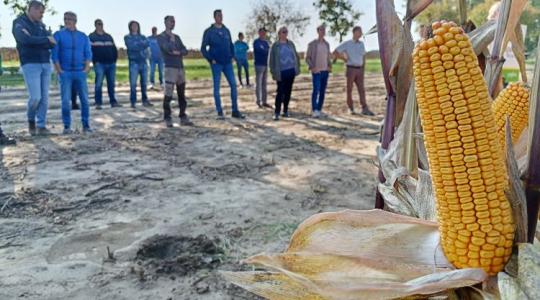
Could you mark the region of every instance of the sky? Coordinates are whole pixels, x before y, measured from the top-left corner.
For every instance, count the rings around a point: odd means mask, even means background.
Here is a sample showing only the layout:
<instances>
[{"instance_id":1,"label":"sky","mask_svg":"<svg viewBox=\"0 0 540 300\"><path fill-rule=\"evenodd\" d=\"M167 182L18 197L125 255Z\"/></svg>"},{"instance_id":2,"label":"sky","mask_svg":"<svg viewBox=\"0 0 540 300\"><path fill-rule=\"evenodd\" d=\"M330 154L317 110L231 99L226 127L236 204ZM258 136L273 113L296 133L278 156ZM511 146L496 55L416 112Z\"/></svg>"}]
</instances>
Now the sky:
<instances>
[{"instance_id":1,"label":"sky","mask_svg":"<svg viewBox=\"0 0 540 300\"><path fill-rule=\"evenodd\" d=\"M94 31L94 19L99 18L104 21L106 31L112 35L118 47L124 47L123 36L128 32L127 25L130 20L137 20L141 25L143 34L150 35L152 26L158 27L162 32L164 15L173 15L176 19L176 27L175 31L182 39L189 49L199 49L204 31L213 21L212 14L213 10L219 8L223 10L224 16L224 24L231 30L232 36L236 37L238 32L244 31L251 5L255 0L159 0L96 0L91 1L73 0L49 0L57 15L46 14L43 20L45 24L54 30L63 23L63 12L71 10L78 15L78 29L88 34ZM308 27L304 36L293 39L299 49L304 51L309 42L316 37L316 27L319 23L317 13L312 4L314 0L292 0L298 7L304 9L311 17L311 23ZM4 4L0 2L0 47L12 47L16 45L11 32L12 22L15 17L11 11ZM366 32L376 23L375 6L375 0L352 0L356 8L363 13L359 22ZM378 48L377 35L365 36L365 42L367 50L374 50ZM401 18L404 12L403 0L394 0ZM338 45L338 40L331 37L327 38L333 48Z\"/></svg>"}]
</instances>

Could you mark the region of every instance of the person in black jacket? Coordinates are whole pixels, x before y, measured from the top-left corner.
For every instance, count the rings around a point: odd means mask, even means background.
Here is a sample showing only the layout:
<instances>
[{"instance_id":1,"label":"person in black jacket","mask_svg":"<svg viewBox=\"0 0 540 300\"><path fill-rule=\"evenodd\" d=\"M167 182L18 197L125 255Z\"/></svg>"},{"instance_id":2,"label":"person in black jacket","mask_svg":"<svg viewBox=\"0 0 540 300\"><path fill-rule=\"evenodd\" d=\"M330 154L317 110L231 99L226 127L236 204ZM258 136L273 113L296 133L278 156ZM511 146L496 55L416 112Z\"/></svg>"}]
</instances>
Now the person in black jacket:
<instances>
[{"instance_id":1,"label":"person in black jacket","mask_svg":"<svg viewBox=\"0 0 540 300\"><path fill-rule=\"evenodd\" d=\"M121 106L117 101L115 97L115 84L116 64L118 56L117 48L111 35L107 34L104 30L103 20L97 19L95 22L95 31L89 35L92 48L94 70L96 75L95 80L95 105L96 109L101 109L103 103L102 100L102 90L104 77L107 81L107 88L111 107L119 107Z\"/></svg>"}]
</instances>

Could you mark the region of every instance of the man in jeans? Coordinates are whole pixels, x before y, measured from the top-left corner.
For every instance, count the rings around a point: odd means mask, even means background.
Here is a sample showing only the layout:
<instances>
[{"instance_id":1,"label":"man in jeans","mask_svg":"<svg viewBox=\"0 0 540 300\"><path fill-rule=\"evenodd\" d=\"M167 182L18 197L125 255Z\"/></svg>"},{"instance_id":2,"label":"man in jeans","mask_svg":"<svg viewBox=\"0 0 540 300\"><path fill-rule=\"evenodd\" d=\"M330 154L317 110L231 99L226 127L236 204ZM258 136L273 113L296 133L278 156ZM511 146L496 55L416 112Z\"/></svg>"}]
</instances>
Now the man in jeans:
<instances>
[{"instance_id":1,"label":"man in jeans","mask_svg":"<svg viewBox=\"0 0 540 300\"><path fill-rule=\"evenodd\" d=\"M5 135L3 132L0 123L0 146L9 146L17 144L15 143L17 142L13 139ZM1 77L3 73L2 62L2 57L0 53L0 75ZM1 91L1 85L0 87L0 93Z\"/></svg>"},{"instance_id":2,"label":"man in jeans","mask_svg":"<svg viewBox=\"0 0 540 300\"><path fill-rule=\"evenodd\" d=\"M230 32L223 23L223 16L221 10L214 10L214 17L215 23L210 26L204 33L201 49L203 55L211 65L212 72L213 76L214 94L215 105L219 120L223 120L224 116L221 104L220 89L221 73L225 75L231 89L232 117L242 119L246 117L239 111L237 101L237 90L232 61L234 54L234 45L233 45Z\"/></svg>"},{"instance_id":3,"label":"man in jeans","mask_svg":"<svg viewBox=\"0 0 540 300\"><path fill-rule=\"evenodd\" d=\"M148 107L154 106L148 101L147 92L147 86L148 66L146 61L147 59L147 52L149 45L147 38L140 33L140 24L135 21L130 21L128 25L130 33L124 37L125 44L126 44L129 63L130 98L132 108L135 109L137 100L137 79L140 78L141 92L143 106Z\"/></svg>"},{"instance_id":4,"label":"man in jeans","mask_svg":"<svg viewBox=\"0 0 540 300\"><path fill-rule=\"evenodd\" d=\"M98 18L95 22L95 30L89 37L92 48L92 53L95 76L95 105L96 109L101 110L103 103L102 96L102 92L104 77L107 81L107 89L109 97L109 102L112 107L121 107L115 97L115 86L116 64L118 56L117 49L112 36L108 34L104 31L103 21Z\"/></svg>"},{"instance_id":5,"label":"man in jeans","mask_svg":"<svg viewBox=\"0 0 540 300\"><path fill-rule=\"evenodd\" d=\"M235 58L237 65L237 72L241 87L243 88L244 86L242 79L242 68L246 75L246 83L248 88L250 87L249 78L249 71L248 54L249 48L248 44L244 40L244 35L241 31L238 36L239 39L234 43L234 48Z\"/></svg>"},{"instance_id":6,"label":"man in jeans","mask_svg":"<svg viewBox=\"0 0 540 300\"><path fill-rule=\"evenodd\" d=\"M264 107L271 108L273 107L267 103L267 83L268 65L268 61L270 45L266 38L267 32L265 28L260 28L258 32L259 36L254 42L253 44L254 62L256 74L256 102L258 107L260 108Z\"/></svg>"},{"instance_id":7,"label":"man in jeans","mask_svg":"<svg viewBox=\"0 0 540 300\"><path fill-rule=\"evenodd\" d=\"M77 20L76 14L72 12L66 12L64 15L64 20L65 28L53 34L57 44L53 50L52 56L56 71L60 77L61 89L61 95L62 117L64 125L64 134L72 134L71 123L71 97L73 85L76 85L81 105L81 117L83 132L88 133L93 132L89 123L89 107L88 96L87 75L90 69L90 63L92 60L92 53L89 39L87 35L77 30L76 26Z\"/></svg>"},{"instance_id":8,"label":"man in jeans","mask_svg":"<svg viewBox=\"0 0 540 300\"><path fill-rule=\"evenodd\" d=\"M312 113L314 118L319 118L321 115L325 97L329 74L331 72L332 64L332 57L329 44L325 39L326 28L322 25L317 28L318 38L310 43L309 42L306 58L307 65L312 74L313 87L312 98Z\"/></svg>"},{"instance_id":9,"label":"man in jeans","mask_svg":"<svg viewBox=\"0 0 540 300\"><path fill-rule=\"evenodd\" d=\"M167 16L164 21L165 23L165 31L159 35L157 39L164 59L165 67L165 92L163 104L164 114L164 119L167 127L173 127L170 104L173 97L174 90L176 87L180 112L179 116L181 125L185 126L189 126L193 125L186 114L187 104L185 94L186 81L183 60L183 56L189 54L187 50L179 36L172 32L175 26L175 18L172 16Z\"/></svg>"},{"instance_id":10,"label":"man in jeans","mask_svg":"<svg viewBox=\"0 0 540 300\"><path fill-rule=\"evenodd\" d=\"M148 39L150 50L150 80L151 86L150 84L150 89L155 89L155 77L156 65L158 68L158 73L160 85L158 88L163 86L163 70L164 62L160 47L158 43L158 39L157 28L153 26L152 31L152 35L148 37Z\"/></svg>"},{"instance_id":11,"label":"man in jeans","mask_svg":"<svg viewBox=\"0 0 540 300\"><path fill-rule=\"evenodd\" d=\"M353 27L353 39L342 43L333 53L343 59L346 63L347 67L346 71L347 83L347 106L348 104L350 114L355 114L352 97L352 93L353 85L356 85L358 90L363 115L371 116L375 115L369 109L366 100L364 84L364 75L365 57L366 51L363 42L359 40L362 36L362 30L360 26Z\"/></svg>"},{"instance_id":12,"label":"man in jeans","mask_svg":"<svg viewBox=\"0 0 540 300\"><path fill-rule=\"evenodd\" d=\"M50 50L57 43L42 21L45 8L42 2L36 1L31 1L25 14L14 20L13 25L12 32L17 44L17 48L24 78L29 97L27 108L27 116L29 132L32 135L48 135L50 130L46 129L50 78L51 78Z\"/></svg>"}]
</instances>

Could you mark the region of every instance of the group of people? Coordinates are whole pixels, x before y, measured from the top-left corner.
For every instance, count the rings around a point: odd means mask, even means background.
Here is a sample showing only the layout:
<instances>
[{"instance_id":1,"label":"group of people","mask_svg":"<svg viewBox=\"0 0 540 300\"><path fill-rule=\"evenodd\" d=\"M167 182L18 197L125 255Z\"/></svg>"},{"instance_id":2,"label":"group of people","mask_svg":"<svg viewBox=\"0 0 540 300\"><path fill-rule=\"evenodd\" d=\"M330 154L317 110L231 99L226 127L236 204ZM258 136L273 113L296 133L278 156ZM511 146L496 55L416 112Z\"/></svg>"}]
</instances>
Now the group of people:
<instances>
[{"instance_id":1,"label":"group of people","mask_svg":"<svg viewBox=\"0 0 540 300\"><path fill-rule=\"evenodd\" d=\"M64 27L52 35L42 21L45 8L41 1L30 1L26 13L14 20L12 31L16 41L21 67L29 97L27 107L28 129L31 135L46 135L50 133L47 124L48 97L51 74L51 60L58 76L60 84L63 130L63 134L71 134L71 111L74 105L73 98L78 94L80 101L82 129L84 133L91 133L87 78L92 63L95 74L95 109L101 109L103 104L102 84L106 79L110 107L122 107L115 97L115 78L118 53L113 37L105 32L103 21L99 19L95 20L95 31L88 36L77 29L77 15L72 12L64 13ZM166 126L173 127L171 103L175 89L178 97L180 125L193 125L186 113L187 103L185 94L186 78L183 57L189 53L180 37L173 33L176 19L168 15L164 19L165 30L159 34L156 27L152 28L152 36L146 37L141 34L140 24L135 20L128 23L129 34L124 37L129 64L130 99L131 107L136 109L137 99L137 84L139 80L142 106L153 106L147 95L148 59L150 62L150 80L152 89L156 87L154 73L157 65L159 75L160 87L164 86L163 115ZM366 103L363 81L366 50L361 40L362 32L360 26L353 29L353 39L342 44L333 52L325 39L326 29L321 25L317 29L318 37L309 44L305 59L311 73L313 82L312 105L313 118L321 117L328 80L334 58L345 60L347 67L347 103L350 113L355 114L352 98L353 85L357 85L363 115L373 115ZM278 30L278 39L270 46L265 28L259 28L259 36L253 43L253 52L256 76L256 104L261 108L272 108L267 99L267 78L269 72L278 85L274 108L274 120L289 116L289 106L295 78L300 74L300 57L294 43L288 39L288 31L285 26ZM209 63L212 71L215 109L219 120L225 118L220 95L221 76L224 75L231 88L232 118L245 119L238 106L238 94L233 65L233 60L237 63L239 84L243 87L242 70L245 74L246 87L250 87L248 58L249 46L244 40L242 32L234 44L229 30L223 23L223 12L217 9L213 15L215 21L204 33L200 52ZM0 128L0 138L4 136Z\"/></svg>"}]
</instances>

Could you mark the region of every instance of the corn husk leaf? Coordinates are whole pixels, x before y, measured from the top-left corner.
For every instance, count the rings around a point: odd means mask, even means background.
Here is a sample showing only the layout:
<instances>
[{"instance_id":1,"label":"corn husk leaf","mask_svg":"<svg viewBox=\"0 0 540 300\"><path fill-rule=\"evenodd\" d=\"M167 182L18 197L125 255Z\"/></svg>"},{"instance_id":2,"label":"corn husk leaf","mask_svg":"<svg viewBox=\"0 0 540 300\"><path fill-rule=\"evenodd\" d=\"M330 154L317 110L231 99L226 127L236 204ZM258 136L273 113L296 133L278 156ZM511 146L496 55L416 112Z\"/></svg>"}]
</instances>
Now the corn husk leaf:
<instances>
[{"instance_id":1,"label":"corn husk leaf","mask_svg":"<svg viewBox=\"0 0 540 300\"><path fill-rule=\"evenodd\" d=\"M439 247L439 235L436 223L415 219L378 210L371 211L346 211L335 213L325 213L313 216L301 224L293 236L288 249L285 253L273 255L263 254L250 258L245 262L270 270L270 272L258 272L222 273L228 280L252 292L269 299L390 299L418 295L430 295L457 288L476 284L487 280L487 274L481 269L453 270Z\"/></svg>"},{"instance_id":2,"label":"corn husk leaf","mask_svg":"<svg viewBox=\"0 0 540 300\"><path fill-rule=\"evenodd\" d=\"M528 217L528 242L532 242L537 231L537 224L538 222L540 194L537 188L540 184L540 174L537 164L540 158L540 143L538 143L540 136L540 108L537 101L540 101L540 41L539 39L536 54L536 62L530 96L529 123L528 152L527 150L529 160L527 169L527 173L525 177L526 186Z\"/></svg>"},{"instance_id":3,"label":"corn husk leaf","mask_svg":"<svg viewBox=\"0 0 540 300\"><path fill-rule=\"evenodd\" d=\"M407 3L407 8L406 12L405 21L407 21L411 20L419 14L429 6L433 1L434 0L408 0Z\"/></svg>"},{"instance_id":4,"label":"corn husk leaf","mask_svg":"<svg viewBox=\"0 0 540 300\"><path fill-rule=\"evenodd\" d=\"M512 40L512 37L516 35L516 29L521 30L520 26L519 21L523 12L528 1L526 0L512 0L511 3L510 10L508 14L508 18L506 26L504 29L504 35L503 40L501 46L502 46L499 50L499 57L502 57L507 48L508 42ZM521 45L523 42L521 40Z\"/></svg>"},{"instance_id":5,"label":"corn husk leaf","mask_svg":"<svg viewBox=\"0 0 540 300\"><path fill-rule=\"evenodd\" d=\"M526 67L526 62L524 42L522 29L520 24L517 24L514 31L510 36L510 41L512 45L512 51L519 65L522 81L527 84L528 79Z\"/></svg>"},{"instance_id":6,"label":"corn husk leaf","mask_svg":"<svg viewBox=\"0 0 540 300\"><path fill-rule=\"evenodd\" d=\"M468 34L470 41L477 56L484 52L493 41L497 24L496 22L492 20L485 23L473 31Z\"/></svg>"},{"instance_id":7,"label":"corn husk leaf","mask_svg":"<svg viewBox=\"0 0 540 300\"><path fill-rule=\"evenodd\" d=\"M520 176L518 165L515 156L511 133L511 126L509 117L507 117L506 124L506 163L508 171L509 181L509 188L506 192L507 197L512 207L513 217L516 228L514 241L517 243L525 243L527 240L527 202L524 188Z\"/></svg>"}]
</instances>

